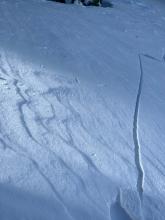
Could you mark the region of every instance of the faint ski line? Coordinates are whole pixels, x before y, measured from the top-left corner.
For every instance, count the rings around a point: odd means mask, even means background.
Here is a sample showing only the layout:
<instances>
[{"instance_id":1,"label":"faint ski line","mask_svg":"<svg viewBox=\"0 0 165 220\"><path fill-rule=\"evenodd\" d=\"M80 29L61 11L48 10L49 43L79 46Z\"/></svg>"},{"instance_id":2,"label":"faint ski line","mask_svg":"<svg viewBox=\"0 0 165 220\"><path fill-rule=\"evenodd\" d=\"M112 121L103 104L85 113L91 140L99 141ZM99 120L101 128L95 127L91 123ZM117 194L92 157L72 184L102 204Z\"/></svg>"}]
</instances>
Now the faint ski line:
<instances>
[{"instance_id":1,"label":"faint ski line","mask_svg":"<svg viewBox=\"0 0 165 220\"><path fill-rule=\"evenodd\" d=\"M139 107L141 94L142 90L143 78L143 70L141 56L139 53L140 70L140 76L138 89L136 101L135 108L134 116L133 121L133 137L135 148L135 162L138 173L137 185L137 189L141 202L142 200L143 195L143 191L144 173L143 168L141 160L141 149L138 137L138 125Z\"/></svg>"},{"instance_id":2,"label":"faint ski line","mask_svg":"<svg viewBox=\"0 0 165 220\"><path fill-rule=\"evenodd\" d=\"M74 220L74 218L69 211L68 207L67 206L63 200L61 196L55 188L53 184L50 180L44 173L41 169L37 162L33 159L29 157L28 158L32 163L34 167L35 167L38 172L43 178L47 183L52 191L56 196L59 202L62 206L67 214L70 218L70 219Z\"/></svg>"},{"instance_id":3,"label":"faint ski line","mask_svg":"<svg viewBox=\"0 0 165 220\"><path fill-rule=\"evenodd\" d=\"M165 53L162 58L163 62L165 62Z\"/></svg>"},{"instance_id":4,"label":"faint ski line","mask_svg":"<svg viewBox=\"0 0 165 220\"><path fill-rule=\"evenodd\" d=\"M42 145L35 139L37 138L33 137L33 135L29 128L25 119L24 113L23 112L23 108L24 106L29 104L30 102L27 100L26 99L21 92L21 90L18 85L18 81L16 78L13 83L13 84L15 87L17 93L20 97L23 100L19 102L18 101L17 105L20 116L20 118L22 125L24 128L29 137L36 143L40 145Z\"/></svg>"},{"instance_id":5,"label":"faint ski line","mask_svg":"<svg viewBox=\"0 0 165 220\"><path fill-rule=\"evenodd\" d=\"M141 57L141 55L152 60L162 63L165 62L165 54L164 52L161 59L159 59L151 55L142 53L143 54L139 54Z\"/></svg>"},{"instance_id":6,"label":"faint ski line","mask_svg":"<svg viewBox=\"0 0 165 220\"><path fill-rule=\"evenodd\" d=\"M154 60L158 62L162 62L163 61L159 59L154 57L154 56L147 54L141 54L144 56L150 59Z\"/></svg>"},{"instance_id":7,"label":"faint ski line","mask_svg":"<svg viewBox=\"0 0 165 220\"><path fill-rule=\"evenodd\" d=\"M19 147L20 148L22 152L18 152L20 151L14 149L5 143L3 139L0 138L0 141L4 146L5 147L9 149L18 155L29 160L33 165L34 167L46 183L47 183L51 190L53 192L57 199L59 203L64 209L66 213L69 217L70 219L74 220L74 218L69 211L68 207L67 206L58 192L55 188L52 182L51 181L41 169L39 165L36 160L32 158L29 154L26 149L23 150Z\"/></svg>"}]
</instances>

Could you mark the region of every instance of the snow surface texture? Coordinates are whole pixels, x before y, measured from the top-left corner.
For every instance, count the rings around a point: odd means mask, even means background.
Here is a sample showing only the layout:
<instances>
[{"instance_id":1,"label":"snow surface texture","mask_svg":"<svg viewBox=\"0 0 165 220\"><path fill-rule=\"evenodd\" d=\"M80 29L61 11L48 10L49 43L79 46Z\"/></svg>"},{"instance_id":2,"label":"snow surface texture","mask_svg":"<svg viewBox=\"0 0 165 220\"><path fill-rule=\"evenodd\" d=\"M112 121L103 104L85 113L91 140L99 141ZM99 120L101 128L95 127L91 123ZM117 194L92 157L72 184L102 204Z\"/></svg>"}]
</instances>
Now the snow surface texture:
<instances>
[{"instance_id":1,"label":"snow surface texture","mask_svg":"<svg viewBox=\"0 0 165 220\"><path fill-rule=\"evenodd\" d=\"M165 119L164 115L165 109L165 13L165 1L155 0L113 0L114 8L89 8L73 5L64 5L43 0L0 0L0 7L0 220L7 220L134 220L165 220L165 198Z\"/></svg>"}]
</instances>

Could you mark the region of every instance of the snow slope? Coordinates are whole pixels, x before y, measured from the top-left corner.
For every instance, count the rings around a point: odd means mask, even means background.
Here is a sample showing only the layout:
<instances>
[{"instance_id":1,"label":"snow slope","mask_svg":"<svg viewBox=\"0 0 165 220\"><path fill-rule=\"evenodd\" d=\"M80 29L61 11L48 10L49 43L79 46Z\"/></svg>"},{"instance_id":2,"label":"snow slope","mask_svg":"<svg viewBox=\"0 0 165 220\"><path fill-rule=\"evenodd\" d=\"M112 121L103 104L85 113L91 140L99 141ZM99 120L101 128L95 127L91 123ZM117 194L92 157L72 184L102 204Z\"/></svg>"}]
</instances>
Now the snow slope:
<instances>
[{"instance_id":1,"label":"snow slope","mask_svg":"<svg viewBox=\"0 0 165 220\"><path fill-rule=\"evenodd\" d=\"M43 0L0 0L0 7L0 172L0 219L5 220L52 220L142 220L164 220L165 198L165 163L164 159L165 151L165 121L164 117L165 105L164 95L165 91L165 4L163 0L113 0L114 8L99 8L60 4Z\"/></svg>"}]
</instances>

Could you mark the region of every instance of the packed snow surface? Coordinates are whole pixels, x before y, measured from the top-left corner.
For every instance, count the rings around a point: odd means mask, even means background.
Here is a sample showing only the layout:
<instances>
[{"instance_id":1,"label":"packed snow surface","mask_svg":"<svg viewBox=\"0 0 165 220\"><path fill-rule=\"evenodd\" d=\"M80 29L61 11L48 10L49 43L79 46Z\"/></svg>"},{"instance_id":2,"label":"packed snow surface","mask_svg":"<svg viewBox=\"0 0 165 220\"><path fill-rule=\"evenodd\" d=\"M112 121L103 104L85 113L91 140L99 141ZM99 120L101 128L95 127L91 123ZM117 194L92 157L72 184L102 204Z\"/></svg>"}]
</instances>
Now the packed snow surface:
<instances>
[{"instance_id":1,"label":"packed snow surface","mask_svg":"<svg viewBox=\"0 0 165 220\"><path fill-rule=\"evenodd\" d=\"M0 220L7 220L165 220L165 74L165 2L160 0L113 0L114 8L86 7L78 5L66 5L43 0L0 0L0 7Z\"/></svg>"}]
</instances>

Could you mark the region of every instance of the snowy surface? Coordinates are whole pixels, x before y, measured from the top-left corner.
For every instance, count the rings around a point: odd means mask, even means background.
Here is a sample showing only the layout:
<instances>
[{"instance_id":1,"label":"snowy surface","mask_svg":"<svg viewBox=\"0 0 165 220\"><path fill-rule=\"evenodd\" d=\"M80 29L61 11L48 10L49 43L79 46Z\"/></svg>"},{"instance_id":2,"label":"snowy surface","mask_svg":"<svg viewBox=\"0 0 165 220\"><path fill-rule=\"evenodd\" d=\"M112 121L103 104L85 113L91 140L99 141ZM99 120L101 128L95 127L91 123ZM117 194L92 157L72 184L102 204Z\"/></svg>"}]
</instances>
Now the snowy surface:
<instances>
[{"instance_id":1,"label":"snowy surface","mask_svg":"<svg viewBox=\"0 0 165 220\"><path fill-rule=\"evenodd\" d=\"M41 0L0 0L0 7L0 220L7 220L153 220L165 220L165 198L165 82L165 2L160 0L113 0L114 8L85 7L74 5L67 5Z\"/></svg>"}]
</instances>

